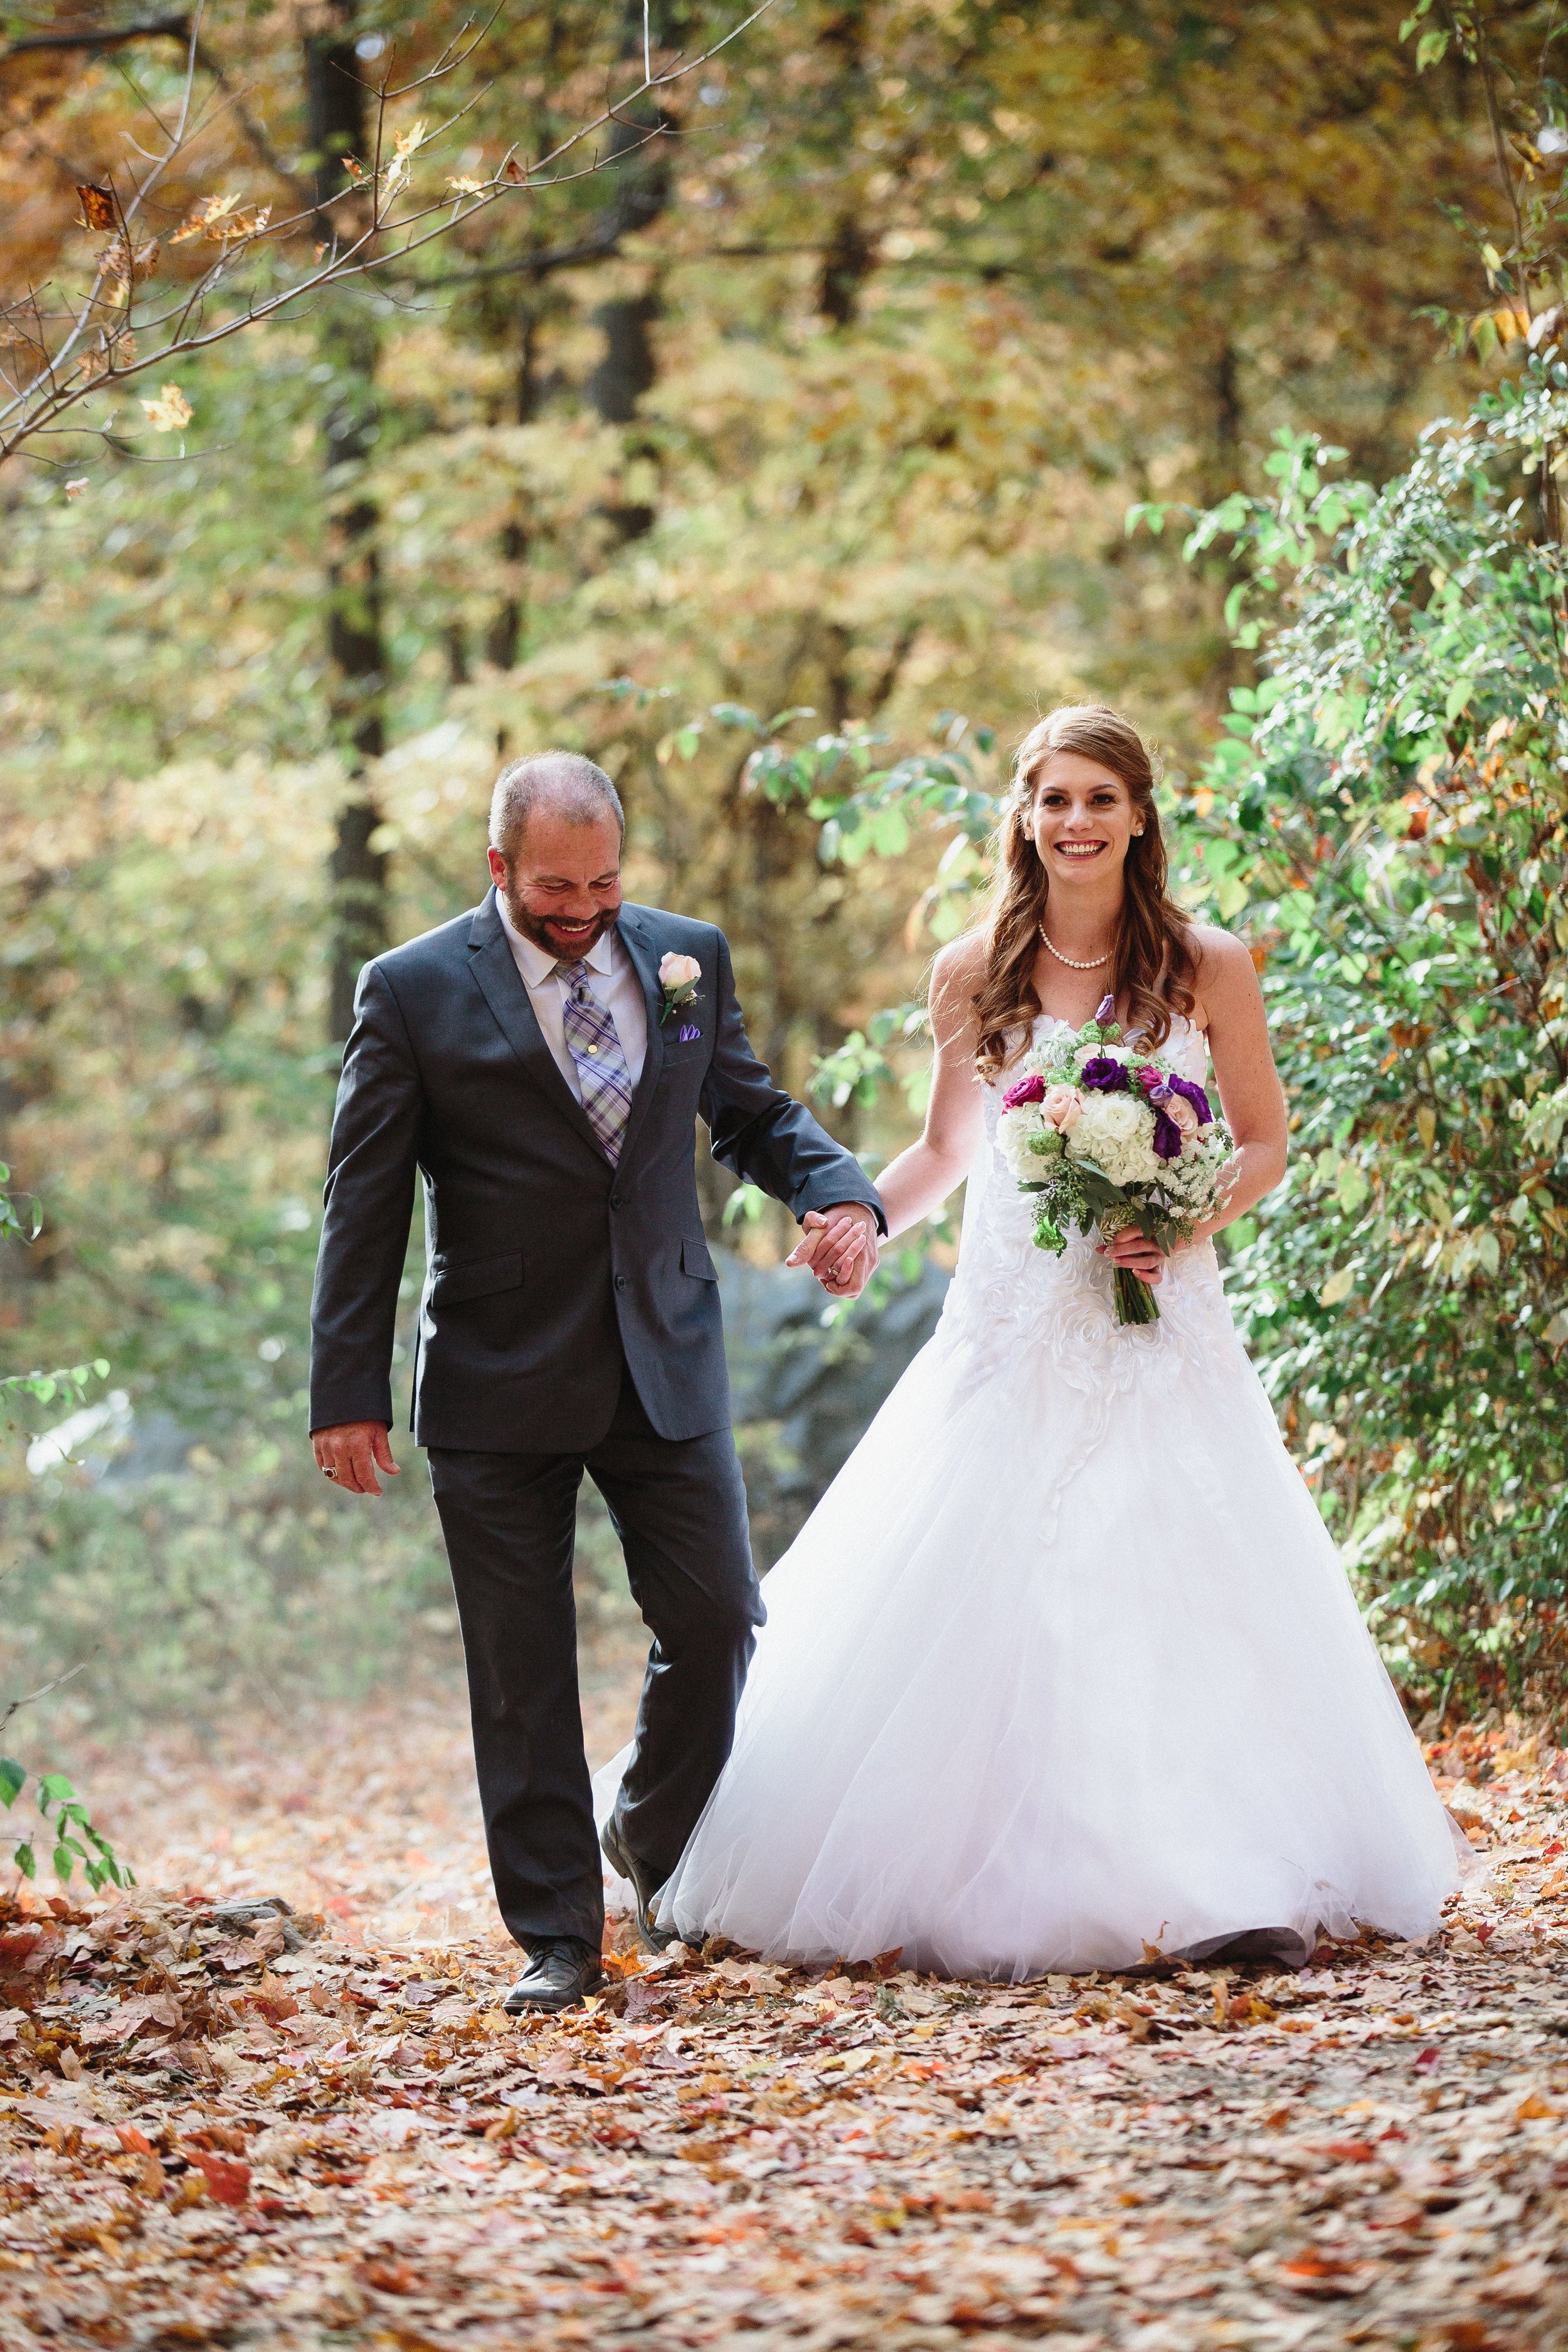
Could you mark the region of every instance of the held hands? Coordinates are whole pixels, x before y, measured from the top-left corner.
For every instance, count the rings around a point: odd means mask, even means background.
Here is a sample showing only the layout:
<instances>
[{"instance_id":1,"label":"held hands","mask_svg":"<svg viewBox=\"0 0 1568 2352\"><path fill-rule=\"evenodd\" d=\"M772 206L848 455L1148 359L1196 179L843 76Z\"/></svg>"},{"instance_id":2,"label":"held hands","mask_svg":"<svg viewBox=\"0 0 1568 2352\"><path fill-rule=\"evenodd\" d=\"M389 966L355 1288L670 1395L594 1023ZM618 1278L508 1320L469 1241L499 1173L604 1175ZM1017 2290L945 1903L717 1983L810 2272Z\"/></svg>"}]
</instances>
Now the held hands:
<instances>
[{"instance_id":1,"label":"held hands","mask_svg":"<svg viewBox=\"0 0 1568 2352\"><path fill-rule=\"evenodd\" d=\"M834 1297L858 1297L878 1264L879 1247L875 1217L867 1204L856 1202L834 1205L825 1212L809 1211L803 1221L803 1234L785 1263L808 1265L827 1292Z\"/></svg>"},{"instance_id":2,"label":"held hands","mask_svg":"<svg viewBox=\"0 0 1568 2352\"><path fill-rule=\"evenodd\" d=\"M801 1239L786 1263L808 1265L831 1296L858 1297L876 1266L879 1255L876 1223L869 1207L858 1202L835 1205L824 1213L807 1212ZM314 1432L312 1444L317 1464L326 1477L345 1493L380 1496L383 1490L376 1474L401 1475L390 1451L388 1428L383 1423L367 1421L330 1426Z\"/></svg>"},{"instance_id":3,"label":"held hands","mask_svg":"<svg viewBox=\"0 0 1568 2352\"><path fill-rule=\"evenodd\" d=\"M375 1422L362 1422L322 1428L313 1433L312 1444L317 1464L328 1479L345 1493L380 1495L383 1491L376 1475L377 1470L391 1475L401 1475L390 1453L387 1425Z\"/></svg>"}]
</instances>

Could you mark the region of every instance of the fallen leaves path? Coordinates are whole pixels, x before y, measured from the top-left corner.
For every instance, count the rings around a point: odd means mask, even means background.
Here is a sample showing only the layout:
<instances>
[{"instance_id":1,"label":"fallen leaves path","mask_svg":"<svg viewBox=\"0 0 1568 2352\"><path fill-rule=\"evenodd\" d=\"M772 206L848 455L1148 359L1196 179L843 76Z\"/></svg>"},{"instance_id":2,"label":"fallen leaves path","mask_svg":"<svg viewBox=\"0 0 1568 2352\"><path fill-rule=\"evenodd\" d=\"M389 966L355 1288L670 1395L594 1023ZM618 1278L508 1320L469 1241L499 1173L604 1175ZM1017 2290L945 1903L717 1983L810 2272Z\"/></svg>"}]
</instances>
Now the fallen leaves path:
<instances>
[{"instance_id":1,"label":"fallen leaves path","mask_svg":"<svg viewBox=\"0 0 1568 2352\"><path fill-rule=\"evenodd\" d=\"M1182 1967L1005 1989L917 1980L893 1958L812 1979L725 1951L616 1961L611 1993L584 2015L514 2026L496 2005L516 1957L491 1934L450 1924L396 1944L376 1924L387 1912L235 1909L268 1889L264 1818L247 1853L249 1888L143 1893L92 1912L11 1906L0 1927L0 2342L7 2352L68 2346L507 2347L1014 2346L1305 2352L1349 2344L1489 2352L1567 2342L1568 2045L1565 1758L1513 1748L1493 1731L1434 1752L1435 1769L1489 1866L1429 1944L1326 1948L1305 1976ZM378 1802L348 1783L336 1791L341 1818L368 1838ZM279 1811L276 1853L300 1879L300 1813ZM392 1729L371 1743L367 1774L398 1763Z\"/></svg>"}]
</instances>

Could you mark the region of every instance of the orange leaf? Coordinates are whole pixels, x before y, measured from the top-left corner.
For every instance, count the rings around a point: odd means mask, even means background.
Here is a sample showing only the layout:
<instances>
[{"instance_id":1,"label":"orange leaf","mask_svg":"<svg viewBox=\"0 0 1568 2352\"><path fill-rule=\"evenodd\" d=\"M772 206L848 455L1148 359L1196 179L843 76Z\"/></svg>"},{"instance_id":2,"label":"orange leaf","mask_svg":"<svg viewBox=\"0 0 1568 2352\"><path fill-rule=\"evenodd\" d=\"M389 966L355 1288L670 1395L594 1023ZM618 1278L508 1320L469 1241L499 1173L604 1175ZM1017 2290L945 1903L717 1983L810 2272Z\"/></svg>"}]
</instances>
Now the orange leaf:
<instances>
[{"instance_id":1,"label":"orange leaf","mask_svg":"<svg viewBox=\"0 0 1568 2352\"><path fill-rule=\"evenodd\" d=\"M187 400L177 385L169 384L162 387L156 398L141 402L151 425L157 432L181 431L191 420L193 412Z\"/></svg>"},{"instance_id":2,"label":"orange leaf","mask_svg":"<svg viewBox=\"0 0 1568 2352\"><path fill-rule=\"evenodd\" d=\"M83 206L84 226L94 231L113 231L118 226L118 210L111 188L98 186L92 184L78 184L77 192Z\"/></svg>"},{"instance_id":3,"label":"orange leaf","mask_svg":"<svg viewBox=\"0 0 1568 2352\"><path fill-rule=\"evenodd\" d=\"M379 2293L396 2294L410 2294L417 2292L420 2284L419 2275L407 2262L373 2261L363 2265L360 2274L364 2283Z\"/></svg>"},{"instance_id":4,"label":"orange leaf","mask_svg":"<svg viewBox=\"0 0 1568 2352\"><path fill-rule=\"evenodd\" d=\"M189 2160L202 2174L210 2195L220 2203L237 2207L245 2204L248 2196L251 2175L249 2166L234 2159L198 2150L190 2150Z\"/></svg>"}]
</instances>

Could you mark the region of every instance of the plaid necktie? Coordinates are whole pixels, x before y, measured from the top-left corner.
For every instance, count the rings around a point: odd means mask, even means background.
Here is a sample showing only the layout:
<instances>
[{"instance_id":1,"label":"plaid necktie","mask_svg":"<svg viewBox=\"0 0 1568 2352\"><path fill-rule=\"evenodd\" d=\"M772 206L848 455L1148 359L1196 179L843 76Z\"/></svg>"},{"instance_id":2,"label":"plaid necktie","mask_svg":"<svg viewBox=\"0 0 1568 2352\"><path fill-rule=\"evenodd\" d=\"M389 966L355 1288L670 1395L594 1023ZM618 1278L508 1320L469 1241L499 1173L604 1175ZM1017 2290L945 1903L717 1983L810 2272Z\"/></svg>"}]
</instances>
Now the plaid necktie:
<instances>
[{"instance_id":1,"label":"plaid necktie","mask_svg":"<svg viewBox=\"0 0 1568 2352\"><path fill-rule=\"evenodd\" d=\"M629 1070L611 1015L589 989L585 962L557 961L554 973L569 984L563 1008L564 1036L578 1075L583 1108L612 1166L616 1164L629 1115L633 1090Z\"/></svg>"}]
</instances>

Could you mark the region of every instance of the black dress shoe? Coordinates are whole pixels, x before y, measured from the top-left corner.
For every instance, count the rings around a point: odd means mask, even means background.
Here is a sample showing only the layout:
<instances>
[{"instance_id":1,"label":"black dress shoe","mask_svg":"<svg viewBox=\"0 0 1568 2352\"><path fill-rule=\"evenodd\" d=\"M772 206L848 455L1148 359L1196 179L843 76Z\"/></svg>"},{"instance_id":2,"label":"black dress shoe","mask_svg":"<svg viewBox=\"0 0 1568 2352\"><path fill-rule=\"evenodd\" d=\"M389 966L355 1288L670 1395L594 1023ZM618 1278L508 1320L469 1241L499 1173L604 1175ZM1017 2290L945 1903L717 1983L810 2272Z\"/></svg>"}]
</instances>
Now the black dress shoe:
<instances>
[{"instance_id":1,"label":"black dress shoe","mask_svg":"<svg viewBox=\"0 0 1568 2352\"><path fill-rule=\"evenodd\" d=\"M530 1950L528 1966L505 1995L501 2007L512 2015L534 2011L560 2011L581 2005L585 1997L602 1990L605 1980L598 1955L589 1945L574 1938L542 1940Z\"/></svg>"},{"instance_id":2,"label":"black dress shoe","mask_svg":"<svg viewBox=\"0 0 1568 2352\"><path fill-rule=\"evenodd\" d=\"M631 1885L635 1898L635 1923L646 1949L662 1951L677 1939L673 1931L663 1929L654 1924L654 1909L662 1882L655 1883L648 1869L631 1853L613 1816L605 1824L601 1833L601 1847L618 1875Z\"/></svg>"}]
</instances>

